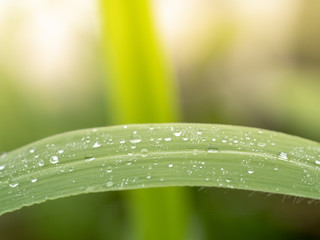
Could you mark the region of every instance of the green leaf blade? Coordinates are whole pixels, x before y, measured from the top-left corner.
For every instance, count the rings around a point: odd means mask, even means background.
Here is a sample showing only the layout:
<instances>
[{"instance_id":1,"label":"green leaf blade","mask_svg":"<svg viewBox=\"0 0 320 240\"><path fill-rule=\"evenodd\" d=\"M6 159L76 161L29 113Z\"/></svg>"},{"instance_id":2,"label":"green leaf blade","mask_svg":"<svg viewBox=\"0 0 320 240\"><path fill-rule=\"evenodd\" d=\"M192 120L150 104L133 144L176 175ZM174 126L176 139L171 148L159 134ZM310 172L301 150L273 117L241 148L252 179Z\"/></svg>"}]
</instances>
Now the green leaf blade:
<instances>
[{"instance_id":1,"label":"green leaf blade","mask_svg":"<svg viewBox=\"0 0 320 240\"><path fill-rule=\"evenodd\" d=\"M169 186L199 186L233 188L284 194L311 198L320 199L320 144L309 140L276 132L252 128L222 125L202 124L148 124L121 126L82 130L62 134L44 139L6 154L0 157L0 214L52 199L85 193Z\"/></svg>"}]
</instances>

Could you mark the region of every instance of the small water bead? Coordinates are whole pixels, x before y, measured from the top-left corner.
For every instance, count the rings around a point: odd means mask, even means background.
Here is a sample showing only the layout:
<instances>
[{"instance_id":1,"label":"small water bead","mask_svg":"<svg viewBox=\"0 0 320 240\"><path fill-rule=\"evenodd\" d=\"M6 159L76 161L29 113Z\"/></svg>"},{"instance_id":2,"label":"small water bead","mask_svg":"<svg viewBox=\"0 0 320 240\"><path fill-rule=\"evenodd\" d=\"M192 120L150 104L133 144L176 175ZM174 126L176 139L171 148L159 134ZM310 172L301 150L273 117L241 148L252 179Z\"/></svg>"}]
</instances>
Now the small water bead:
<instances>
[{"instance_id":1,"label":"small water bead","mask_svg":"<svg viewBox=\"0 0 320 240\"><path fill-rule=\"evenodd\" d=\"M257 146L258 145L260 147L265 147L266 145L266 143L262 142L258 142Z\"/></svg>"},{"instance_id":2,"label":"small water bead","mask_svg":"<svg viewBox=\"0 0 320 240\"><path fill-rule=\"evenodd\" d=\"M141 137L138 135L135 134L131 136L130 142L134 144L142 142L141 141Z\"/></svg>"},{"instance_id":3,"label":"small water bead","mask_svg":"<svg viewBox=\"0 0 320 240\"><path fill-rule=\"evenodd\" d=\"M41 166L39 167L44 166L44 162L45 161L41 160L38 162L38 166Z\"/></svg>"},{"instance_id":4,"label":"small water bead","mask_svg":"<svg viewBox=\"0 0 320 240\"><path fill-rule=\"evenodd\" d=\"M147 157L148 155L148 150L146 149L142 149L141 152L140 152L142 157Z\"/></svg>"},{"instance_id":5,"label":"small water bead","mask_svg":"<svg viewBox=\"0 0 320 240\"><path fill-rule=\"evenodd\" d=\"M33 183L37 182L39 180L36 178L32 178L31 181Z\"/></svg>"},{"instance_id":6,"label":"small water bead","mask_svg":"<svg viewBox=\"0 0 320 240\"><path fill-rule=\"evenodd\" d=\"M145 178L150 179L151 179L151 175L149 175Z\"/></svg>"},{"instance_id":7,"label":"small water bead","mask_svg":"<svg viewBox=\"0 0 320 240\"><path fill-rule=\"evenodd\" d=\"M55 164L59 162L59 160L58 156L52 156L50 159L50 163Z\"/></svg>"},{"instance_id":8,"label":"small water bead","mask_svg":"<svg viewBox=\"0 0 320 240\"><path fill-rule=\"evenodd\" d=\"M255 172L252 170L248 170L249 175L250 174L253 174Z\"/></svg>"},{"instance_id":9,"label":"small water bead","mask_svg":"<svg viewBox=\"0 0 320 240\"><path fill-rule=\"evenodd\" d=\"M87 155L86 157L85 155L85 160L86 162L90 162L96 159L95 158L93 155Z\"/></svg>"},{"instance_id":10,"label":"small water bead","mask_svg":"<svg viewBox=\"0 0 320 240\"><path fill-rule=\"evenodd\" d=\"M182 132L183 131L175 131L173 132L174 136L178 137L181 136Z\"/></svg>"},{"instance_id":11,"label":"small water bead","mask_svg":"<svg viewBox=\"0 0 320 240\"><path fill-rule=\"evenodd\" d=\"M17 187L19 184L20 183L15 182L13 183L9 183L9 186L13 188Z\"/></svg>"},{"instance_id":12,"label":"small water bead","mask_svg":"<svg viewBox=\"0 0 320 240\"><path fill-rule=\"evenodd\" d=\"M171 168L173 167L173 164L169 164L168 167Z\"/></svg>"},{"instance_id":13,"label":"small water bead","mask_svg":"<svg viewBox=\"0 0 320 240\"><path fill-rule=\"evenodd\" d=\"M315 163L319 165L320 165L320 160L316 160ZM0 168L0 170L1 170L1 169Z\"/></svg>"},{"instance_id":14,"label":"small water bead","mask_svg":"<svg viewBox=\"0 0 320 240\"><path fill-rule=\"evenodd\" d=\"M166 137L168 138L163 139L168 142L172 140L171 139L170 137Z\"/></svg>"},{"instance_id":15,"label":"small water bead","mask_svg":"<svg viewBox=\"0 0 320 240\"><path fill-rule=\"evenodd\" d=\"M125 125L122 127L125 129L127 129L127 126Z\"/></svg>"},{"instance_id":16,"label":"small water bead","mask_svg":"<svg viewBox=\"0 0 320 240\"><path fill-rule=\"evenodd\" d=\"M112 167L108 166L106 171L108 172L106 173L112 173L113 169L112 171Z\"/></svg>"},{"instance_id":17,"label":"small water bead","mask_svg":"<svg viewBox=\"0 0 320 240\"><path fill-rule=\"evenodd\" d=\"M0 165L0 170L2 170L7 166L4 165Z\"/></svg>"},{"instance_id":18,"label":"small water bead","mask_svg":"<svg viewBox=\"0 0 320 240\"><path fill-rule=\"evenodd\" d=\"M106 185L108 186L106 187L112 187L113 186L113 182L112 181L108 181Z\"/></svg>"},{"instance_id":19,"label":"small water bead","mask_svg":"<svg viewBox=\"0 0 320 240\"><path fill-rule=\"evenodd\" d=\"M59 150L58 153L60 154L64 153L64 150Z\"/></svg>"},{"instance_id":20,"label":"small water bead","mask_svg":"<svg viewBox=\"0 0 320 240\"><path fill-rule=\"evenodd\" d=\"M186 138L183 138L183 141L188 141L188 138L184 137Z\"/></svg>"},{"instance_id":21,"label":"small water bead","mask_svg":"<svg viewBox=\"0 0 320 240\"><path fill-rule=\"evenodd\" d=\"M95 143L94 144L92 147L95 148L101 147L101 144L97 142Z\"/></svg>"},{"instance_id":22,"label":"small water bead","mask_svg":"<svg viewBox=\"0 0 320 240\"><path fill-rule=\"evenodd\" d=\"M288 159L287 155L288 154L284 152L280 152L279 157L279 158L283 160L287 160Z\"/></svg>"},{"instance_id":23,"label":"small water bead","mask_svg":"<svg viewBox=\"0 0 320 240\"><path fill-rule=\"evenodd\" d=\"M35 151L35 149L30 149L29 151L30 153L34 153Z\"/></svg>"},{"instance_id":24,"label":"small water bead","mask_svg":"<svg viewBox=\"0 0 320 240\"><path fill-rule=\"evenodd\" d=\"M208 153L214 153L219 151L219 147L216 146L212 144L211 144L206 147L208 148L206 148Z\"/></svg>"},{"instance_id":25,"label":"small water bead","mask_svg":"<svg viewBox=\"0 0 320 240\"><path fill-rule=\"evenodd\" d=\"M215 142L217 140L214 138L211 140Z\"/></svg>"}]
</instances>

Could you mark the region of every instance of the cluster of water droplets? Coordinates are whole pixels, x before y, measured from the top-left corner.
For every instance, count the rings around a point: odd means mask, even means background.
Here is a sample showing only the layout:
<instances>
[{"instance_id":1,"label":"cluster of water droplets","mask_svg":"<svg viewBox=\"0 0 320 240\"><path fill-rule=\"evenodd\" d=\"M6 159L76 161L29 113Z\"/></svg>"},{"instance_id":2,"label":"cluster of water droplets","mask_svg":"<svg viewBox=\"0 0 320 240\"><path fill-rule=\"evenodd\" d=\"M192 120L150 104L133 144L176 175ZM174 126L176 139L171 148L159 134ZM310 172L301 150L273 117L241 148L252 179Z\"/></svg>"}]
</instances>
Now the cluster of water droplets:
<instances>
[{"instance_id":1,"label":"cluster of water droplets","mask_svg":"<svg viewBox=\"0 0 320 240\"><path fill-rule=\"evenodd\" d=\"M250 189L267 171L270 177L282 180L286 175L286 169L294 169L302 180L294 184L293 189L298 184L308 185L313 191L320 191L319 179L320 157L320 146L305 147L294 143L292 148L282 147L281 137L277 133L255 129L240 128L236 130L230 127L219 126L203 127L199 125L184 125L174 124L169 125L122 126L111 129L96 129L79 132L67 141L59 139L48 139L44 142L28 149L24 148L12 153L8 159L4 155L0 157L0 187L17 197L26 196L34 197L37 191L33 186L40 185L43 179L53 178L55 182L49 182L58 186L72 188L88 192L109 189L123 189L152 186L164 186L167 182L191 185L203 185ZM281 184L274 186L274 191L281 191Z\"/></svg>"}]
</instances>

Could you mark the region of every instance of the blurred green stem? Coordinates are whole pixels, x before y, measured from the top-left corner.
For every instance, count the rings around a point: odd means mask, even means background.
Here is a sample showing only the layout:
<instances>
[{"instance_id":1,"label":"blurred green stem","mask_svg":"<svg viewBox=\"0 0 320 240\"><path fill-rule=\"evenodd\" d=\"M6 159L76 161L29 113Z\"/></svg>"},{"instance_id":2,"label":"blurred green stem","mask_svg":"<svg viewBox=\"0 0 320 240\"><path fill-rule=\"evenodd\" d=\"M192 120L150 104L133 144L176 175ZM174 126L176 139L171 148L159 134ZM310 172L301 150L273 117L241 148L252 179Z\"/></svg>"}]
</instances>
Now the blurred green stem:
<instances>
[{"instance_id":1,"label":"blurred green stem","mask_svg":"<svg viewBox=\"0 0 320 240\"><path fill-rule=\"evenodd\" d=\"M102 18L104 59L108 74L107 84L108 88L109 101L112 102L110 116L115 124L142 123L173 122L178 120L179 112L177 101L175 97L174 81L164 61L154 29L151 13L150 2L146 0L131 1L119 0L100 0ZM188 199L186 189L178 188L168 188L166 189L153 189L133 191L128 193L130 202L134 224L135 239L156 239L177 240L185 238L186 228L188 217Z\"/></svg>"}]
</instances>

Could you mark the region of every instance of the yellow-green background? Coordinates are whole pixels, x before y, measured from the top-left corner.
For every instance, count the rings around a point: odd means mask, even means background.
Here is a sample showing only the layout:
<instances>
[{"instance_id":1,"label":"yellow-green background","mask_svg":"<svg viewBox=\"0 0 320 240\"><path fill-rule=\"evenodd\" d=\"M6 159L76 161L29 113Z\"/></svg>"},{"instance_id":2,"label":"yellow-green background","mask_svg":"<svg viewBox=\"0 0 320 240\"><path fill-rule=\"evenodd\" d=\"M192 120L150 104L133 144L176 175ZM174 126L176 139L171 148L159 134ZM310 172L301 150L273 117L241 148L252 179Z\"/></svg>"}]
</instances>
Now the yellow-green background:
<instances>
[{"instance_id":1,"label":"yellow-green background","mask_svg":"<svg viewBox=\"0 0 320 240\"><path fill-rule=\"evenodd\" d=\"M71 58L70 72L50 76L42 75L33 76L22 66L27 65L32 50L21 47L21 32L28 17L19 8L18 0L2 26L0 45L0 152L6 152L28 143L54 134L77 129L117 124L147 122L173 122L177 121L234 124L272 129L320 141L320 29L318 25L320 13L320 4L316 1L274 1L257 3L248 0L236 5L236 1L194 1L193 7L185 8L183 2L165 1L161 4L168 9L175 7L177 16L188 16L184 18L172 18L170 25L175 25L171 31L182 29L180 33L165 34L156 23L157 1L124 1L109 0L98 2L98 35L89 30L74 31L73 47L77 57ZM237 191L213 188L179 188L181 189L102 193L86 195L53 201L23 209L0 217L0 239L143 239L286 239L320 239L320 210L319 203L297 198L243 191ZM45 59L30 59L41 62ZM163 16L162 21L169 21Z\"/></svg>"}]
</instances>

